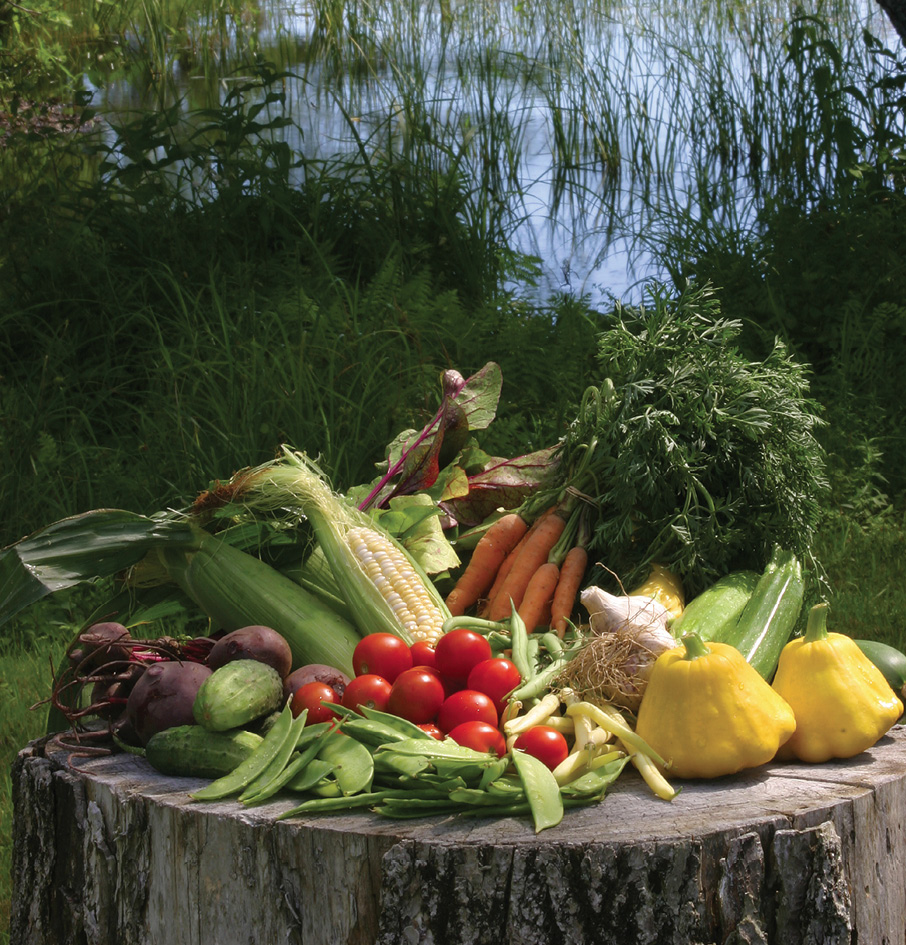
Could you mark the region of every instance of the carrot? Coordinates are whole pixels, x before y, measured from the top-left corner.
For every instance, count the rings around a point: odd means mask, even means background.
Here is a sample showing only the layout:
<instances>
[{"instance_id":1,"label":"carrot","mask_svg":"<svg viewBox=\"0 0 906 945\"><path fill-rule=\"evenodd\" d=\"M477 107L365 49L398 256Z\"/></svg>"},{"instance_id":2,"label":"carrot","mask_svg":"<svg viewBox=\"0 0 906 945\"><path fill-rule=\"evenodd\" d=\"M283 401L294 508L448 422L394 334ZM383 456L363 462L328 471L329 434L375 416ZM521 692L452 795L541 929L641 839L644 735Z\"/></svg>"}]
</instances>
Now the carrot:
<instances>
[{"instance_id":1,"label":"carrot","mask_svg":"<svg viewBox=\"0 0 906 945\"><path fill-rule=\"evenodd\" d=\"M478 616L487 618L499 590L528 538L532 535L546 515L551 514L557 506L552 506L535 520L513 549L509 553L500 566L494 581L485 599L481 604L478 610Z\"/></svg>"},{"instance_id":2,"label":"carrot","mask_svg":"<svg viewBox=\"0 0 906 945\"><path fill-rule=\"evenodd\" d=\"M544 562L533 574L526 587L518 612L524 623L528 632L532 632L536 627L541 626L550 607L553 596L559 581L560 569L554 562Z\"/></svg>"},{"instance_id":3,"label":"carrot","mask_svg":"<svg viewBox=\"0 0 906 945\"><path fill-rule=\"evenodd\" d=\"M491 525L476 545L467 566L446 598L447 606L453 616L461 615L491 588L502 562L528 530L528 524L518 513L514 512L503 516Z\"/></svg>"},{"instance_id":4,"label":"carrot","mask_svg":"<svg viewBox=\"0 0 906 945\"><path fill-rule=\"evenodd\" d=\"M551 609L551 629L561 637L565 634L568 620L575 606L576 596L580 588L582 580L588 564L588 554L585 548L577 544L570 549L563 561L560 572L560 578L553 599Z\"/></svg>"},{"instance_id":5,"label":"carrot","mask_svg":"<svg viewBox=\"0 0 906 945\"><path fill-rule=\"evenodd\" d=\"M564 530L566 523L564 518L555 511L539 520L537 527L527 539L491 605L488 619L499 621L509 616L512 605L519 609L529 581L534 574L546 561L551 550Z\"/></svg>"}]
</instances>

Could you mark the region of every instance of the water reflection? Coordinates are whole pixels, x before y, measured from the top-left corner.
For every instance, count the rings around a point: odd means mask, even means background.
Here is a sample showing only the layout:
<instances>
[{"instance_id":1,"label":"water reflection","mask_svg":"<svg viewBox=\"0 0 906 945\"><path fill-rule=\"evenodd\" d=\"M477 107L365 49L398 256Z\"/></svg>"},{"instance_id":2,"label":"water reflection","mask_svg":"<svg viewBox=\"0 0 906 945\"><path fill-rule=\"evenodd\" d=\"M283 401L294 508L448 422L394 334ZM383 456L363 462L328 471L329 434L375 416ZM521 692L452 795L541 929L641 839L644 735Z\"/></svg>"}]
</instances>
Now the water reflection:
<instances>
[{"instance_id":1,"label":"water reflection","mask_svg":"<svg viewBox=\"0 0 906 945\"><path fill-rule=\"evenodd\" d=\"M789 6L721 0L700 5L647 3L626 6L591 0L568 0L546 5L460 0L313 1L229 8L217 3L190 16L163 11L136 22L123 40L133 47L132 70L107 75L85 63L85 83L104 115L180 102L185 112L218 106L255 56L262 56L289 73L281 84L292 125L280 132L294 150L310 158L391 150L421 160L455 162L473 188L477 213L498 213L514 247L539 258L541 296L566 291L597 300L636 295L641 282L660 273L652 251L665 224L687 226L704 216L742 229L753 225L760 192L771 175L793 174L785 131L798 127L809 150L811 78L790 72L787 53ZM876 71L859 37L863 27L888 40L891 30L873 0L842 0L819 8L846 67L860 80Z\"/></svg>"}]
</instances>

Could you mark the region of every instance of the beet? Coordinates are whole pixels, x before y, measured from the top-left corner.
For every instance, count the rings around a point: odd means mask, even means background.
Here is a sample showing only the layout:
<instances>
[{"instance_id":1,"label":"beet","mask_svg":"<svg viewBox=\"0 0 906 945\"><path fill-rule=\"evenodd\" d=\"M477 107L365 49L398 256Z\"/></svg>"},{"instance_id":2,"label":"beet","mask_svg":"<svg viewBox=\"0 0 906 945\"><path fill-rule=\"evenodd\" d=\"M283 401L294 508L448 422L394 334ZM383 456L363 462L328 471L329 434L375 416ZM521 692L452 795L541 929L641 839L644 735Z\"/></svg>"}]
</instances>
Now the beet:
<instances>
[{"instance_id":1,"label":"beet","mask_svg":"<svg viewBox=\"0 0 906 945\"><path fill-rule=\"evenodd\" d=\"M110 662L130 660L132 635L123 624L116 622L100 622L92 625L79 634L77 643L70 652L69 659L74 668L83 674Z\"/></svg>"},{"instance_id":2,"label":"beet","mask_svg":"<svg viewBox=\"0 0 906 945\"><path fill-rule=\"evenodd\" d=\"M216 641L207 657L206 664L214 671L229 662L242 659L251 659L272 666L283 679L289 674L292 667L292 654L289 644L281 634L266 626L252 625L232 631Z\"/></svg>"},{"instance_id":3,"label":"beet","mask_svg":"<svg viewBox=\"0 0 906 945\"><path fill-rule=\"evenodd\" d=\"M140 742L144 744L157 732L177 725L194 724L193 704L198 690L203 682L213 671L200 663L169 661L162 661L150 665L136 682L129 695L126 705L126 717L131 724Z\"/></svg>"},{"instance_id":4,"label":"beet","mask_svg":"<svg viewBox=\"0 0 906 945\"><path fill-rule=\"evenodd\" d=\"M301 686L313 681L325 683L334 689L341 700L350 679L346 674L334 667L324 664L307 664L295 670L284 679L284 701L296 692Z\"/></svg>"}]
</instances>

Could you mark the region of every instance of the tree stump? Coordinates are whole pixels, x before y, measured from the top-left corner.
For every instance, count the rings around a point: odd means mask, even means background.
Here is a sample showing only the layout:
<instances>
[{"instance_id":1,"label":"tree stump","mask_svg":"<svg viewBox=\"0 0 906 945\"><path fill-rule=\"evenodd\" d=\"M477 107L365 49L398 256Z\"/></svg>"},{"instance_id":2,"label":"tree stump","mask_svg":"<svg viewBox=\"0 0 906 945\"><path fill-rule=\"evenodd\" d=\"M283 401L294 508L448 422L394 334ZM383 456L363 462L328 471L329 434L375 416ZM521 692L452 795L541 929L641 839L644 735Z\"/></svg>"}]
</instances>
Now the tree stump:
<instances>
[{"instance_id":1,"label":"tree stump","mask_svg":"<svg viewBox=\"0 0 906 945\"><path fill-rule=\"evenodd\" d=\"M656 799L628 767L603 802L567 812L562 825L535 835L530 820L433 818L399 821L368 813L274 819L295 804L290 797L247 810L235 802L193 803L187 793L204 782L160 776L141 758L125 754L87 759L74 757L53 742L33 742L20 753L12 771L15 814L11 945L417 945L613 945L734 943L886 945L906 938L906 727L897 726L871 750L853 759L820 766L772 765L720 780L687 782L672 803Z\"/></svg>"}]
</instances>

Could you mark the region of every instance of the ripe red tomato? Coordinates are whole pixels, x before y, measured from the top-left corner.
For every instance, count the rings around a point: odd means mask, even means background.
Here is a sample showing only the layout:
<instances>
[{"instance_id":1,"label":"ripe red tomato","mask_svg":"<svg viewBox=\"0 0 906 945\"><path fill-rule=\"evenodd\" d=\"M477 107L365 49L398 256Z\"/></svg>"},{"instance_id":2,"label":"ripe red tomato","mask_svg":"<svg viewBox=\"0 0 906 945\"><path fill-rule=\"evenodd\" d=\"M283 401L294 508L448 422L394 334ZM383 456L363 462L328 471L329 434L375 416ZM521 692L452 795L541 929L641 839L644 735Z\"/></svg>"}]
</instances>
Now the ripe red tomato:
<instances>
[{"instance_id":1,"label":"ripe red tomato","mask_svg":"<svg viewBox=\"0 0 906 945\"><path fill-rule=\"evenodd\" d=\"M568 757L569 751L568 744L562 733L549 726L538 725L520 734L513 745L515 749L522 750L538 759L552 770Z\"/></svg>"},{"instance_id":2,"label":"ripe red tomato","mask_svg":"<svg viewBox=\"0 0 906 945\"><path fill-rule=\"evenodd\" d=\"M392 684L382 677L375 674L363 674L352 679L347 685L344 692L342 704L346 707L357 711L361 705L381 711L386 711Z\"/></svg>"},{"instance_id":3,"label":"ripe red tomato","mask_svg":"<svg viewBox=\"0 0 906 945\"><path fill-rule=\"evenodd\" d=\"M291 703L291 711L294 717L299 716L304 709L308 710L306 725L330 720L338 717L334 711L320 704L324 702L341 703L340 697L332 687L324 683L315 681L302 685L293 695Z\"/></svg>"},{"instance_id":4,"label":"ripe red tomato","mask_svg":"<svg viewBox=\"0 0 906 945\"><path fill-rule=\"evenodd\" d=\"M444 701L437 714L437 724L441 730L448 733L455 727L465 722L472 721L483 721L496 727L498 720L498 713L495 703L489 696L475 690L463 689L448 696Z\"/></svg>"},{"instance_id":5,"label":"ripe red tomato","mask_svg":"<svg viewBox=\"0 0 906 945\"><path fill-rule=\"evenodd\" d=\"M422 723L418 725L418 727L434 738L442 741L444 737L443 734L436 724L428 722L430 723Z\"/></svg>"},{"instance_id":6,"label":"ripe red tomato","mask_svg":"<svg viewBox=\"0 0 906 945\"><path fill-rule=\"evenodd\" d=\"M490 644L486 637L465 627L458 627L441 636L435 649L435 667L442 675L454 680L465 681L473 667L478 663L491 657L492 653Z\"/></svg>"},{"instance_id":7,"label":"ripe red tomato","mask_svg":"<svg viewBox=\"0 0 906 945\"><path fill-rule=\"evenodd\" d=\"M506 742L504 736L496 726L480 721L468 721L455 727L448 734L458 745L477 751L493 752L500 758L506 753Z\"/></svg>"},{"instance_id":8,"label":"ripe red tomato","mask_svg":"<svg viewBox=\"0 0 906 945\"><path fill-rule=\"evenodd\" d=\"M423 667L414 667L401 673L393 682L387 705L387 711L417 724L432 722L444 701L444 689L443 684L437 674L431 670Z\"/></svg>"},{"instance_id":9,"label":"ripe red tomato","mask_svg":"<svg viewBox=\"0 0 906 945\"><path fill-rule=\"evenodd\" d=\"M482 692L489 696L495 702L498 712L502 711L506 704L506 695L521 683L521 674L511 660L504 658L492 658L481 662L475 665L470 672L467 681L467 688Z\"/></svg>"},{"instance_id":10,"label":"ripe red tomato","mask_svg":"<svg viewBox=\"0 0 906 945\"><path fill-rule=\"evenodd\" d=\"M409 646L405 641L391 633L372 633L362 638L354 649L352 661L355 675L375 674L382 677L392 684L403 671L411 668L413 664Z\"/></svg>"},{"instance_id":11,"label":"ripe red tomato","mask_svg":"<svg viewBox=\"0 0 906 945\"><path fill-rule=\"evenodd\" d=\"M417 641L411 645L410 650L413 660L413 666L425 666L433 668L435 665L435 650L433 646L425 641Z\"/></svg>"}]
</instances>

